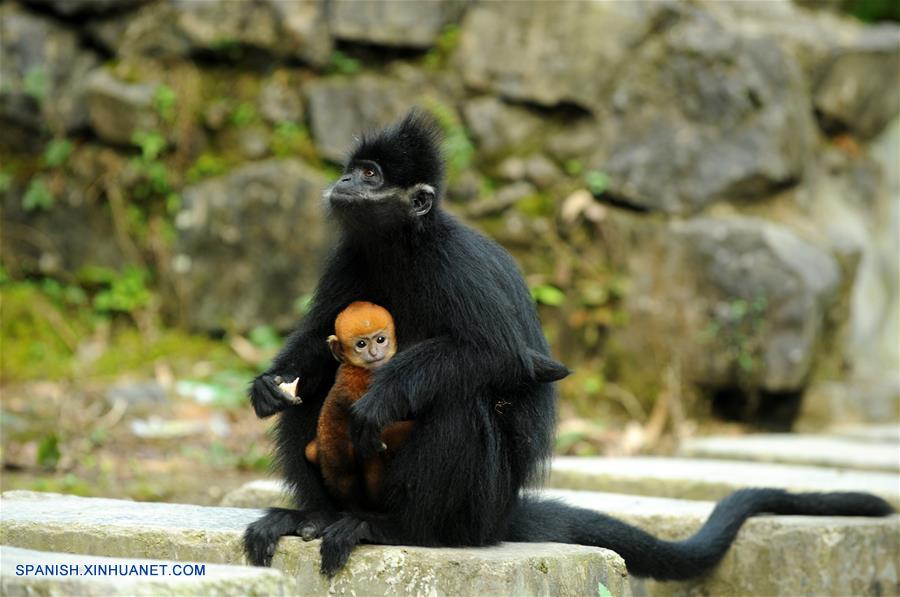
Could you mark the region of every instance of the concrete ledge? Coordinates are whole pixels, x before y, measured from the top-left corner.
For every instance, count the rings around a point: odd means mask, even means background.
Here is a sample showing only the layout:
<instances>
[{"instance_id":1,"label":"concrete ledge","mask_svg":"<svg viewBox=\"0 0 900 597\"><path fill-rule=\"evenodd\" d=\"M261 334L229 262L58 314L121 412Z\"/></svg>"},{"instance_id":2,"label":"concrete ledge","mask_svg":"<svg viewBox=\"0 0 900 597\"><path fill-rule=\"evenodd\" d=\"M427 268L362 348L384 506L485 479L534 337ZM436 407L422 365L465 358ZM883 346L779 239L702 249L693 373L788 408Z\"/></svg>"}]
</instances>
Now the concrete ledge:
<instances>
[{"instance_id":1,"label":"concrete ledge","mask_svg":"<svg viewBox=\"0 0 900 597\"><path fill-rule=\"evenodd\" d=\"M893 472L900 472L900 445L894 442L879 442L857 441L843 437L791 434L760 434L740 437L711 437L688 440L683 443L680 452L682 456L733 459L750 461L773 462Z\"/></svg>"},{"instance_id":2,"label":"concrete ledge","mask_svg":"<svg viewBox=\"0 0 900 597\"><path fill-rule=\"evenodd\" d=\"M103 597L115 595L160 596L180 595L253 596L290 595L296 583L281 572L276 570L235 566L142 559L111 558L29 550L3 546L0 549L0 593L6 597L42 595L77 595L87 597ZM54 572L44 568L40 574L20 575L16 572L26 572L25 565L59 566ZM98 568L106 566L111 567L104 570Z\"/></svg>"},{"instance_id":3,"label":"concrete ledge","mask_svg":"<svg viewBox=\"0 0 900 597\"><path fill-rule=\"evenodd\" d=\"M636 595L668 596L673 595L899 595L898 566L900 559L900 516L881 518L762 516L750 519L741 530L734 544L718 567L701 579L682 582L661 582L632 578L632 587ZM669 539L684 539L698 529L714 507L715 503L565 490L547 490L544 494L575 505L604 512Z\"/></svg>"},{"instance_id":4,"label":"concrete ledge","mask_svg":"<svg viewBox=\"0 0 900 597\"><path fill-rule=\"evenodd\" d=\"M663 583L631 578L632 587L636 595L745 595L852 594L856 595L899 594L897 563L900 558L900 516L886 519L802 517L757 517L747 522L721 565L705 578L696 581ZM683 539L695 532L706 519L714 506L714 502L555 489L542 491L543 495L575 505L603 512L637 525L665 539ZM282 500L282 484L276 481L258 481L253 483L252 491L237 490L228 497L234 504L263 506ZM733 476L742 476L743 472L738 469Z\"/></svg>"},{"instance_id":5,"label":"concrete ledge","mask_svg":"<svg viewBox=\"0 0 900 597\"><path fill-rule=\"evenodd\" d=\"M605 458L559 457L553 461L548 485L560 488L611 492L686 499L719 500L737 489L762 486L782 488L794 491L868 491L883 498L900 509L900 474L889 472L878 472L756 462L745 462L724 460L650 457Z\"/></svg>"},{"instance_id":6,"label":"concrete ledge","mask_svg":"<svg viewBox=\"0 0 900 597\"><path fill-rule=\"evenodd\" d=\"M329 593L369 595L400 593L438 595L596 595L601 584L614 595L631 595L624 563L620 557L609 550L573 545L547 544L505 544L490 548L458 549L387 546L360 546L354 553L347 567L331 581L318 573L318 541L305 543L296 537L283 538L272 564L294 578L290 594L319 595ZM0 542L24 548L118 557L140 557L233 564L242 563L241 538L245 526L263 514L259 510L236 508L214 508L177 504L145 503L16 491L3 493L0 503Z\"/></svg>"}]
</instances>

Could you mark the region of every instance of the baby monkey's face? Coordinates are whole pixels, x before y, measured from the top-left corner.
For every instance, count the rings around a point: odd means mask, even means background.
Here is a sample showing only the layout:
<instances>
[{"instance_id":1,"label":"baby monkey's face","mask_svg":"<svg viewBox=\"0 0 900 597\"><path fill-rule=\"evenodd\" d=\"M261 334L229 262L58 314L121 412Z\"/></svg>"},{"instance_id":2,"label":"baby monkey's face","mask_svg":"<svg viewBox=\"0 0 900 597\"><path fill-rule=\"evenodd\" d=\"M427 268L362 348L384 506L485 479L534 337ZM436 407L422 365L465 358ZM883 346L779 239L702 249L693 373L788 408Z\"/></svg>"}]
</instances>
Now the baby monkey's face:
<instances>
[{"instance_id":1,"label":"baby monkey's face","mask_svg":"<svg viewBox=\"0 0 900 597\"><path fill-rule=\"evenodd\" d=\"M378 368L389 360L396 353L396 344L391 331L387 329L380 329L370 333L351 337L349 342L344 345L344 355L354 365L370 369Z\"/></svg>"}]
</instances>

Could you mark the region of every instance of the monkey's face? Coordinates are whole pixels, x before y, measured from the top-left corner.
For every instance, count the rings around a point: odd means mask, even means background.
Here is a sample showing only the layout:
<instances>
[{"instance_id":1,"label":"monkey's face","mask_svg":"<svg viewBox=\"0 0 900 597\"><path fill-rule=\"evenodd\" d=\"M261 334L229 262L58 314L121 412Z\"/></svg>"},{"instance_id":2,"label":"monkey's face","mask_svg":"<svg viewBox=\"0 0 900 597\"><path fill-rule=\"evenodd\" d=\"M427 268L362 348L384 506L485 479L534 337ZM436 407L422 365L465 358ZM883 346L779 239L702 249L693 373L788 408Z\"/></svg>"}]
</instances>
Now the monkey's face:
<instances>
[{"instance_id":1,"label":"monkey's face","mask_svg":"<svg viewBox=\"0 0 900 597\"><path fill-rule=\"evenodd\" d=\"M354 160L345 169L339 180L325 191L325 197L333 213L343 220L351 219L358 223L364 223L368 227L389 227L422 218L432 210L436 196L435 187L425 183L417 183L407 187L398 186L392 182L378 163L372 160Z\"/></svg>"},{"instance_id":2,"label":"monkey's face","mask_svg":"<svg viewBox=\"0 0 900 597\"><path fill-rule=\"evenodd\" d=\"M342 351L344 357L351 363L357 366L369 369L378 368L392 358L396 352L396 344L391 331L387 329L380 329L367 334L356 335L343 342Z\"/></svg>"},{"instance_id":3,"label":"monkey's face","mask_svg":"<svg viewBox=\"0 0 900 597\"><path fill-rule=\"evenodd\" d=\"M424 223L438 200L443 187L443 161L439 146L440 133L434 121L423 113L414 110L398 123L378 133L361 138L348 156L345 168L339 180L325 191L324 197L332 213L346 229L368 235L374 232L392 231L403 225Z\"/></svg>"}]
</instances>

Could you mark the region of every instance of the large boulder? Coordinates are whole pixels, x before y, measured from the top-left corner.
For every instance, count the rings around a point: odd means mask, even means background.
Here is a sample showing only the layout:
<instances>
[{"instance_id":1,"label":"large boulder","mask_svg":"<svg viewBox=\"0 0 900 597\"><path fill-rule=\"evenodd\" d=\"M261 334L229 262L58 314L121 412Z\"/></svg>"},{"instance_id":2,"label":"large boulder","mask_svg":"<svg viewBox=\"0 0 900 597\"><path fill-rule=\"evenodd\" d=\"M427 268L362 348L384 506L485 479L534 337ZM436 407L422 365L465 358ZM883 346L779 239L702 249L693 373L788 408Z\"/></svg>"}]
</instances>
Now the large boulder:
<instances>
[{"instance_id":1,"label":"large boulder","mask_svg":"<svg viewBox=\"0 0 900 597\"><path fill-rule=\"evenodd\" d=\"M464 17L457 57L466 84L478 89L489 90L509 98L550 106L571 102L587 109L601 108L617 78L617 65L630 56L633 49L656 25L665 11L662 2L484 2L473 6Z\"/></svg>"},{"instance_id":2,"label":"large boulder","mask_svg":"<svg viewBox=\"0 0 900 597\"><path fill-rule=\"evenodd\" d=\"M7 3L0 7L0 46L3 56L0 62L0 116L29 128L40 129L45 127L58 131L72 131L83 127L87 120L84 97L86 76L99 62L96 53L81 46L77 34L49 19L20 10L15 6Z\"/></svg>"},{"instance_id":3,"label":"large boulder","mask_svg":"<svg viewBox=\"0 0 900 597\"><path fill-rule=\"evenodd\" d=\"M326 182L320 173L297 159L252 162L227 174L186 187L183 191L183 210L177 214L173 269L179 294L187 308L187 321L192 328L206 330L244 330L264 323L286 330L298 317L297 300L314 290L327 242L320 197Z\"/></svg>"},{"instance_id":4,"label":"large boulder","mask_svg":"<svg viewBox=\"0 0 900 597\"><path fill-rule=\"evenodd\" d=\"M688 381L709 389L738 388L784 394L803 390L822 348L828 312L839 290L841 270L831 254L804 240L785 227L759 219L733 216L697 218L654 226L640 237L645 248L630 255L629 267L633 283L625 308L629 315L629 328L613 335L609 356L619 368L631 368L624 375L640 374L638 369L658 368L674 364L682 368Z\"/></svg>"},{"instance_id":5,"label":"large boulder","mask_svg":"<svg viewBox=\"0 0 900 597\"><path fill-rule=\"evenodd\" d=\"M198 53L217 54L230 58L245 47L277 58L296 59L317 66L326 64L331 54L332 44L327 28L322 4L314 0L264 0L257 2L235 2L231 0L173 0L167 3L156 3L119 18L100 20L90 23L89 30L98 43L121 56L179 57Z\"/></svg>"},{"instance_id":6,"label":"large boulder","mask_svg":"<svg viewBox=\"0 0 900 597\"><path fill-rule=\"evenodd\" d=\"M373 75L363 75L353 78L335 77L318 80L306 86L305 91L309 111L310 129L320 155L335 162L341 162L357 135L366 131L376 130L399 118L410 106L410 98L418 94L413 86L397 80Z\"/></svg>"},{"instance_id":7,"label":"large boulder","mask_svg":"<svg viewBox=\"0 0 900 597\"><path fill-rule=\"evenodd\" d=\"M760 10L751 3L709 2L706 8L719 15L746 36L755 38L774 39L797 60L805 74L812 92L813 103L823 127L830 131L850 130L861 137L870 138L878 134L900 109L900 95L896 91L900 83L900 26L894 23L867 25L856 20L824 11L812 12L796 6L791 2L768 2L765 10Z\"/></svg>"},{"instance_id":8,"label":"large boulder","mask_svg":"<svg viewBox=\"0 0 900 597\"><path fill-rule=\"evenodd\" d=\"M648 39L618 72L620 78L607 115L602 118L602 135L589 165L609 175L609 195L642 209L672 213L693 213L718 200L742 200L765 196L800 179L813 142L815 127L802 73L794 61L772 39L742 37L721 20L700 9L685 7L677 20L659 34Z\"/></svg>"},{"instance_id":9,"label":"large boulder","mask_svg":"<svg viewBox=\"0 0 900 597\"><path fill-rule=\"evenodd\" d=\"M98 137L111 144L128 146L133 143L135 133L156 130L160 123L160 118L154 103L157 85L150 83L132 83L119 80L107 69L97 69L91 73L86 82L86 99L90 123L92 128Z\"/></svg>"},{"instance_id":10,"label":"large boulder","mask_svg":"<svg viewBox=\"0 0 900 597\"><path fill-rule=\"evenodd\" d=\"M363 3L356 0L332 0L329 4L329 27L333 36L338 39L355 42L398 47L426 48L433 45L445 26L458 21L468 0L431 0L427 2L410 2L399 7L390 0L369 0Z\"/></svg>"},{"instance_id":11,"label":"large boulder","mask_svg":"<svg viewBox=\"0 0 900 597\"><path fill-rule=\"evenodd\" d=\"M483 96L471 100L466 104L463 111L465 122L480 152L487 156L497 156L506 153L518 153L539 147L541 140L541 134L546 128L543 120L539 115L524 107L509 104L491 96Z\"/></svg>"}]
</instances>

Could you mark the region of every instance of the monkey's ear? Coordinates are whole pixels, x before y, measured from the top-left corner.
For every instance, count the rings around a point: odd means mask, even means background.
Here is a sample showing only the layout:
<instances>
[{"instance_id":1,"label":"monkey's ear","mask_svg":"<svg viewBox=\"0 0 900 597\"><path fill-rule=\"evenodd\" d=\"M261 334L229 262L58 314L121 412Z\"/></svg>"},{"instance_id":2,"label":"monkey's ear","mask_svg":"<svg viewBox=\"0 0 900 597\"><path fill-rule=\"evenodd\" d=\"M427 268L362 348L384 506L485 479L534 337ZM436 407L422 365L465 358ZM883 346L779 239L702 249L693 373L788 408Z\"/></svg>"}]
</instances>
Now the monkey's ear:
<instances>
[{"instance_id":1,"label":"monkey's ear","mask_svg":"<svg viewBox=\"0 0 900 597\"><path fill-rule=\"evenodd\" d=\"M421 184L414 188L410 198L410 203L413 215L417 217L424 216L432 209L436 194L435 190L431 185L425 184Z\"/></svg>"},{"instance_id":2,"label":"monkey's ear","mask_svg":"<svg viewBox=\"0 0 900 597\"><path fill-rule=\"evenodd\" d=\"M326 341L331 352L335 359L339 362L343 362L343 357L342 346L339 340L336 335L330 335Z\"/></svg>"}]
</instances>

